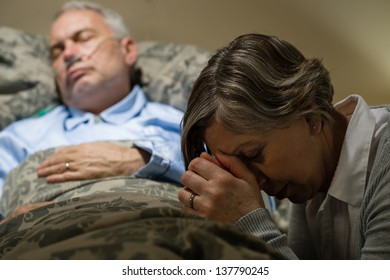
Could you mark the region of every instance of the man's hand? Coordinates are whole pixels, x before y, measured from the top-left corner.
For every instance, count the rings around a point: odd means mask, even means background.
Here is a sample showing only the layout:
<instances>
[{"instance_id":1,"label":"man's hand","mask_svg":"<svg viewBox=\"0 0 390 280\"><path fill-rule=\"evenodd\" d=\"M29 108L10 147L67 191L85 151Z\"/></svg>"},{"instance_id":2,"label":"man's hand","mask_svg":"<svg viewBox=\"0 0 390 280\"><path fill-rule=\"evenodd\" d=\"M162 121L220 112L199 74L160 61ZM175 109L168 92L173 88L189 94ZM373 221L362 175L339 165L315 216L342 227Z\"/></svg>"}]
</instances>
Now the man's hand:
<instances>
[{"instance_id":1,"label":"man's hand","mask_svg":"<svg viewBox=\"0 0 390 280\"><path fill-rule=\"evenodd\" d=\"M113 176L130 175L134 173L146 164L150 158L150 154L140 149L133 147L127 147L114 144L107 142L94 142L61 148L54 154L49 157L37 167L37 172L39 177L46 177L48 183L56 183L75 180L80 180L102 178Z\"/></svg>"}]
</instances>

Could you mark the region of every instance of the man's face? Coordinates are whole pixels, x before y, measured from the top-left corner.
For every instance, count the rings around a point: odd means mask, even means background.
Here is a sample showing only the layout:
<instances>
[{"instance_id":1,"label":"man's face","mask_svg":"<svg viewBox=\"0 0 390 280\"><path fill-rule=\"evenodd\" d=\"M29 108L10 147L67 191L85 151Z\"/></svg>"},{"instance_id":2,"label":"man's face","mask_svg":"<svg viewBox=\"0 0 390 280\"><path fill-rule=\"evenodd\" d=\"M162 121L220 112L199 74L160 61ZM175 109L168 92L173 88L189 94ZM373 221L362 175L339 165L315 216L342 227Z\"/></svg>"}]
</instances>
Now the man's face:
<instances>
[{"instance_id":1,"label":"man's face","mask_svg":"<svg viewBox=\"0 0 390 280\"><path fill-rule=\"evenodd\" d=\"M52 59L52 66L56 74L56 80L62 100L66 104L77 108L95 113L99 113L123 98L130 91L129 68L135 61L136 54L129 54L135 44L130 38L116 39L112 30L107 24L99 13L89 10L72 10L64 13L53 23L50 34L50 52Z\"/></svg>"}]
</instances>

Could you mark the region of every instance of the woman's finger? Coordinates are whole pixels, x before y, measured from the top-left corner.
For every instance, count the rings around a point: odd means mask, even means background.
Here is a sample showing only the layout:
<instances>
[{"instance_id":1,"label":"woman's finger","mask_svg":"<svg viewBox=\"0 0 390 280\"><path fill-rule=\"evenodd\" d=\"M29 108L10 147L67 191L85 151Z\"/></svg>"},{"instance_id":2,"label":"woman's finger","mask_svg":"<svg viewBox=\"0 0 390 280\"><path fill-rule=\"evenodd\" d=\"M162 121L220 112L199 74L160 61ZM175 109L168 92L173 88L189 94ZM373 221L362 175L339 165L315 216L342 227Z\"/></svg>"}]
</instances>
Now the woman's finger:
<instances>
[{"instance_id":1,"label":"woman's finger","mask_svg":"<svg viewBox=\"0 0 390 280\"><path fill-rule=\"evenodd\" d=\"M224 168L224 167L217 158L212 156L209 154L205 152L202 152L200 156L202 158L209 160L211 162L212 162L218 166L222 168Z\"/></svg>"},{"instance_id":2,"label":"woman's finger","mask_svg":"<svg viewBox=\"0 0 390 280\"><path fill-rule=\"evenodd\" d=\"M260 185L266 181L267 179L265 176L260 173L260 171L255 174L248 167L241 159L236 156L231 156L221 153L217 153L216 157L220 163L227 170L233 175L238 178L248 182L249 183L254 184L258 184Z\"/></svg>"},{"instance_id":3,"label":"woman's finger","mask_svg":"<svg viewBox=\"0 0 390 280\"><path fill-rule=\"evenodd\" d=\"M195 208L195 199L198 195L190 189L186 187L184 187L179 191L178 196L179 201L180 201L185 209L190 212L192 211L196 211Z\"/></svg>"}]
</instances>

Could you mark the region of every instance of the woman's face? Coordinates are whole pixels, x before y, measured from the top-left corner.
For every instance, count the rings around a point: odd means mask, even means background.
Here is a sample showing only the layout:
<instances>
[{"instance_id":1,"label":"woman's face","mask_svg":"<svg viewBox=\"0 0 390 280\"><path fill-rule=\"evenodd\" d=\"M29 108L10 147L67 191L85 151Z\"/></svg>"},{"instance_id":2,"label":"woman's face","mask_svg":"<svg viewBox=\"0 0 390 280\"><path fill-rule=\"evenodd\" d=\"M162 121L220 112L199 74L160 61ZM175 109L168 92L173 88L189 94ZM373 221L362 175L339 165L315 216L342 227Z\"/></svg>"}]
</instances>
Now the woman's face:
<instances>
[{"instance_id":1,"label":"woman's face","mask_svg":"<svg viewBox=\"0 0 390 280\"><path fill-rule=\"evenodd\" d=\"M214 155L218 157L218 153L239 157L257 177L259 182L263 181L266 175L267 181L262 184L262 189L270 195L277 197L279 199L287 198L293 202L300 203L310 199L319 191L322 176L321 172L323 163L320 160L320 141L318 135L310 124L306 119L303 118L290 124L285 128L272 130L264 132L255 131L252 133L238 134L228 130L219 123L215 121L205 130L204 138L207 146Z\"/></svg>"}]
</instances>

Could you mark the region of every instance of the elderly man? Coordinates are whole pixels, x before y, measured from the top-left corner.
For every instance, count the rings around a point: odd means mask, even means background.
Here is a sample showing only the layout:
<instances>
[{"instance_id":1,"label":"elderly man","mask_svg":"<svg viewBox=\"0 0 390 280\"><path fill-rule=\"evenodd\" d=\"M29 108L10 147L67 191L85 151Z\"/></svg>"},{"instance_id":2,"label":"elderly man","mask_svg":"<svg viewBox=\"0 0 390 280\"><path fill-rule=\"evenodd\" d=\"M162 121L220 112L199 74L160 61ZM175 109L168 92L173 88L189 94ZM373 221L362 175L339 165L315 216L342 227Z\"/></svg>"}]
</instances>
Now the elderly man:
<instances>
[{"instance_id":1,"label":"elderly man","mask_svg":"<svg viewBox=\"0 0 390 280\"><path fill-rule=\"evenodd\" d=\"M72 1L65 4L58 12L52 25L49 38L52 66L56 74L56 82L62 103L43 116L19 121L9 126L0 133L0 195L2 191L2 186L9 172L34 152L54 147L65 146L56 153L45 160L38 168L38 176L45 177L50 183L110 176L135 174L135 176L179 182L184 170L180 149L180 124L182 117L182 112L166 105L148 102L139 84L133 67L137 59L137 45L129 35L121 17L115 12L93 3L78 1ZM104 141L130 139L135 144L131 147L118 146Z\"/></svg>"}]
</instances>

